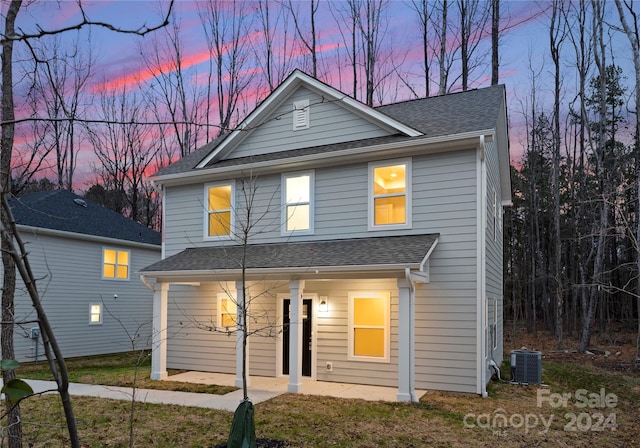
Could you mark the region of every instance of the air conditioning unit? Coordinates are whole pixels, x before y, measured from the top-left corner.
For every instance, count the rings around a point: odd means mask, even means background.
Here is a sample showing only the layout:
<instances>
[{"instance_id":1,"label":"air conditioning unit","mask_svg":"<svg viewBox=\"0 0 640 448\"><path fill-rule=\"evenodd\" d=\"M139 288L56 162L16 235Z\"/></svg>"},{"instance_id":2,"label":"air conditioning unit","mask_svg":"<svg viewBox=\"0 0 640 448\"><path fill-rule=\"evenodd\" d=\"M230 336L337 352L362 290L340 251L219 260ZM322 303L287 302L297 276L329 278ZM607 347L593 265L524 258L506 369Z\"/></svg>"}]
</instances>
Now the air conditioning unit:
<instances>
[{"instance_id":1,"label":"air conditioning unit","mask_svg":"<svg viewBox=\"0 0 640 448\"><path fill-rule=\"evenodd\" d=\"M537 351L519 350L513 350L511 353L511 382L531 384L542 384L542 353Z\"/></svg>"}]
</instances>

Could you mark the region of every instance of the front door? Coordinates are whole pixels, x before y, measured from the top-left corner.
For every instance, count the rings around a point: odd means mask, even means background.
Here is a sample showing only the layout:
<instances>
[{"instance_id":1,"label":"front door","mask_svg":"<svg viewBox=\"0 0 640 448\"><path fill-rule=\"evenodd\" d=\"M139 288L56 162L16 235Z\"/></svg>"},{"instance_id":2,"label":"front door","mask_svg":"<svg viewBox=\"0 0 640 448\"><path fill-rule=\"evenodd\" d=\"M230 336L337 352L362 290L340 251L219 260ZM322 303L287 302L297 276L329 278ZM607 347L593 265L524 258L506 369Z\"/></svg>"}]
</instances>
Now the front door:
<instances>
[{"instance_id":1,"label":"front door","mask_svg":"<svg viewBox=\"0 0 640 448\"><path fill-rule=\"evenodd\" d=\"M303 299L302 318L303 316L302 343L302 376L311 377L312 326L312 299ZM289 375L289 364L290 312L290 298L283 300L283 324L282 371L284 375Z\"/></svg>"}]
</instances>

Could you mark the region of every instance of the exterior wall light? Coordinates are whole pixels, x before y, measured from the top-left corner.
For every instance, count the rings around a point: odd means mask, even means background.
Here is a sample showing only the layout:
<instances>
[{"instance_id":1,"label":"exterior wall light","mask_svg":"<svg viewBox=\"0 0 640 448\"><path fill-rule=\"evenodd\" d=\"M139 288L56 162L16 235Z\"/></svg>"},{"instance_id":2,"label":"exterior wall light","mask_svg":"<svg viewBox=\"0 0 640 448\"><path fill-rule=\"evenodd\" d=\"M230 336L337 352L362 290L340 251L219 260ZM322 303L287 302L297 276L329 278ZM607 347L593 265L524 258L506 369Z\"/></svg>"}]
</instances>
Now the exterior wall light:
<instances>
[{"instance_id":1,"label":"exterior wall light","mask_svg":"<svg viewBox=\"0 0 640 448\"><path fill-rule=\"evenodd\" d=\"M319 312L327 312L328 310L328 297L325 296L321 296L320 299L319 308Z\"/></svg>"}]
</instances>

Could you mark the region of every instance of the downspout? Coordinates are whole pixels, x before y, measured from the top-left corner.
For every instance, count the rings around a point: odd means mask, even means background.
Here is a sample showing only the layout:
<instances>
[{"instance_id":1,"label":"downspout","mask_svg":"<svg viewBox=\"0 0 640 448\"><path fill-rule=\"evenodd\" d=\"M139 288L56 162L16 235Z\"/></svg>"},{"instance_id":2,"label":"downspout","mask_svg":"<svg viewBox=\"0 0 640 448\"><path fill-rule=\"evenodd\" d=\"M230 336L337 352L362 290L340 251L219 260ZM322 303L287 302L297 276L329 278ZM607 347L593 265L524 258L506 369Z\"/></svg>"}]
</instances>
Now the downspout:
<instances>
[{"instance_id":1,"label":"downspout","mask_svg":"<svg viewBox=\"0 0 640 448\"><path fill-rule=\"evenodd\" d=\"M155 292L155 290L154 286L149 283L144 274L141 274L140 277L141 282L150 290L153 292Z\"/></svg>"},{"instance_id":2,"label":"downspout","mask_svg":"<svg viewBox=\"0 0 640 448\"><path fill-rule=\"evenodd\" d=\"M414 348L410 352L409 373L409 377L411 396L411 402L418 402L419 400L415 392L415 319L415 287L410 270L409 268L405 268L405 277L410 289L410 310L409 333L409 346Z\"/></svg>"},{"instance_id":3,"label":"downspout","mask_svg":"<svg viewBox=\"0 0 640 448\"><path fill-rule=\"evenodd\" d=\"M485 267L486 250L485 246L486 230L486 168L485 139L484 135L480 135L479 139L478 182L479 195L478 200L478 227L477 270L477 321L478 355L479 357L477 366L479 370L478 374L480 395L484 398L488 397L486 386L486 372L487 368L486 361L487 356L486 349L487 344L486 333L485 311L486 305L486 296L485 280L486 276Z\"/></svg>"}]
</instances>

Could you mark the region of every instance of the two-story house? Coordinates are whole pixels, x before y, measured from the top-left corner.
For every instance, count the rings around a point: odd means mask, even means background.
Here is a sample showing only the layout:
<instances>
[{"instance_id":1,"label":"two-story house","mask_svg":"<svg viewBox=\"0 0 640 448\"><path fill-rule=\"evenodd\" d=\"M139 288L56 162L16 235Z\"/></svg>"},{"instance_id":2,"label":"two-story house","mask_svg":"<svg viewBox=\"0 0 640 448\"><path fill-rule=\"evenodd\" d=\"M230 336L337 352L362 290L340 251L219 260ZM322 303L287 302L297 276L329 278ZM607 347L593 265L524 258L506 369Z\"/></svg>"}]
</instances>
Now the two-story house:
<instances>
[{"instance_id":1,"label":"two-story house","mask_svg":"<svg viewBox=\"0 0 640 448\"><path fill-rule=\"evenodd\" d=\"M161 258L161 234L100 205L65 190L53 190L34 193L9 199L10 205L20 235L28 251L28 256L42 303L64 357L85 356L130 351L134 349L148 349L151 345L152 311L149 301L150 290L140 282L136 272ZM15 317L14 343L16 358L20 361L35 361L44 359L44 350L35 311L21 278L18 274L14 299Z\"/></svg>"},{"instance_id":2,"label":"two-story house","mask_svg":"<svg viewBox=\"0 0 640 448\"><path fill-rule=\"evenodd\" d=\"M372 108L299 71L295 71L234 130L158 173L153 180L163 191L164 226L163 260L141 270L144 282L155 282L152 379L166 378L166 367L234 374L241 385L242 349L239 336L232 336L239 303L249 303L248 373L255 376L288 377L288 391L302 392L303 379L397 387L399 401L416 401L416 390L433 389L485 394L493 367L502 361L503 245L501 208L511 200L505 88L497 86Z\"/></svg>"}]
</instances>

